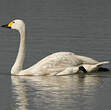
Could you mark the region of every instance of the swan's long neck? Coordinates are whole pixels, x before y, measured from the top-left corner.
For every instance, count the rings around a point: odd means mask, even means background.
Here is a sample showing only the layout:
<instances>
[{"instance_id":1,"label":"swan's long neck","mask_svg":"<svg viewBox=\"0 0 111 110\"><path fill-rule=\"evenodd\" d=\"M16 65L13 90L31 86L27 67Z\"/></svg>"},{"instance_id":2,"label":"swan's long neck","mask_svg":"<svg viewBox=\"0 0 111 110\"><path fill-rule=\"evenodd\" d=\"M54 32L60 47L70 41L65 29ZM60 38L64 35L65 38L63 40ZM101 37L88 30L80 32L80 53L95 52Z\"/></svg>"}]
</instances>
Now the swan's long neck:
<instances>
[{"instance_id":1,"label":"swan's long neck","mask_svg":"<svg viewBox=\"0 0 111 110\"><path fill-rule=\"evenodd\" d=\"M11 74L18 74L22 69L24 61L25 53L25 26L23 27L22 28L19 32L20 32L20 44L18 54L15 62L11 70Z\"/></svg>"}]
</instances>

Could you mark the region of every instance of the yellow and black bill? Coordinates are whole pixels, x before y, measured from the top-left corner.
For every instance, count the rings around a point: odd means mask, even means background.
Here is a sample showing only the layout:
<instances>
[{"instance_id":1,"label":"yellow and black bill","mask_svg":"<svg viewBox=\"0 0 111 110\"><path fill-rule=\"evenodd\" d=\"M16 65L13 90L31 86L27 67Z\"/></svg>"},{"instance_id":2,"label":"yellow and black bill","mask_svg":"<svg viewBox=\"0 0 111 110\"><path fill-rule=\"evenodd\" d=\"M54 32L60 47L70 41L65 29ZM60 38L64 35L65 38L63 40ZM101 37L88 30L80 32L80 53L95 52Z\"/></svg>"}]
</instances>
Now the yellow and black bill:
<instances>
[{"instance_id":1,"label":"yellow and black bill","mask_svg":"<svg viewBox=\"0 0 111 110\"><path fill-rule=\"evenodd\" d=\"M1 27L7 28L11 28L10 29L12 28L7 25L9 24L4 24L6 25L1 25Z\"/></svg>"}]
</instances>

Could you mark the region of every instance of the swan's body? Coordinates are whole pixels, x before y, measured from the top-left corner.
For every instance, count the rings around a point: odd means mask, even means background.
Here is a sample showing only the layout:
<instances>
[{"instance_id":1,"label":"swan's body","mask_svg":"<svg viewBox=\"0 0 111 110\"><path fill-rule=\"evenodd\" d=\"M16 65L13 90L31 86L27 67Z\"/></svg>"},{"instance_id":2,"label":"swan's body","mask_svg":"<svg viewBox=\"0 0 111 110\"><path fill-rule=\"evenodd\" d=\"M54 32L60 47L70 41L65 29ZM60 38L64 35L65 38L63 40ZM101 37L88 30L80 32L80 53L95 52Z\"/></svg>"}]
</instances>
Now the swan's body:
<instances>
[{"instance_id":1,"label":"swan's body","mask_svg":"<svg viewBox=\"0 0 111 110\"><path fill-rule=\"evenodd\" d=\"M25 55L25 25L23 21L21 20L14 20L7 25L3 25L2 27L6 27L6 26L10 28L18 30L20 34L20 45L17 57L15 63L12 68L11 70L11 74L16 75L67 75L77 73L80 71L79 67L82 66L86 69L87 72L91 72L97 70L100 65L104 64L109 62L99 62L91 58L86 57L84 56L80 56L75 54L71 52L58 52L50 55L44 58L36 64L27 69L23 70L22 69L23 64Z\"/></svg>"},{"instance_id":2,"label":"swan's body","mask_svg":"<svg viewBox=\"0 0 111 110\"><path fill-rule=\"evenodd\" d=\"M87 72L92 72L92 71L97 69L97 67L100 63L90 58L84 57L84 59L82 55L82 57L71 52L59 52L52 54L46 57L41 60L36 64L29 68L25 70L23 70L18 74L21 75L64 75L73 74L79 72L79 66L81 65L85 68ZM102 64L106 63L108 62L102 62ZM82 58L85 60L80 59ZM86 63L85 61L86 59Z\"/></svg>"}]
</instances>

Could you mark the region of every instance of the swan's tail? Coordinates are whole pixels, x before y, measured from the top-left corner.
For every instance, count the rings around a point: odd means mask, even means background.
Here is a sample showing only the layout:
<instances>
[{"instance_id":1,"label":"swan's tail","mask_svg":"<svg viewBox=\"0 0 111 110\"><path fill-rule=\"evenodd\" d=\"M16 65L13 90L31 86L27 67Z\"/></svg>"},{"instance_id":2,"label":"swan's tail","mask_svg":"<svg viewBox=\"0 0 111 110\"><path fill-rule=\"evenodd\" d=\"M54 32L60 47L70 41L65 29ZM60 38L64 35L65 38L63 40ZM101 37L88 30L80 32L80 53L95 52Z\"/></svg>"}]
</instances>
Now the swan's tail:
<instances>
[{"instance_id":1,"label":"swan's tail","mask_svg":"<svg viewBox=\"0 0 111 110\"><path fill-rule=\"evenodd\" d=\"M100 62L95 65L100 66L104 64L108 64L110 62L108 61L102 61L104 62Z\"/></svg>"},{"instance_id":2,"label":"swan's tail","mask_svg":"<svg viewBox=\"0 0 111 110\"><path fill-rule=\"evenodd\" d=\"M96 71L100 72L104 72L111 71L107 68L101 67L100 66L104 64L108 64L110 62L108 61L105 61L97 63L98 70Z\"/></svg>"}]
</instances>

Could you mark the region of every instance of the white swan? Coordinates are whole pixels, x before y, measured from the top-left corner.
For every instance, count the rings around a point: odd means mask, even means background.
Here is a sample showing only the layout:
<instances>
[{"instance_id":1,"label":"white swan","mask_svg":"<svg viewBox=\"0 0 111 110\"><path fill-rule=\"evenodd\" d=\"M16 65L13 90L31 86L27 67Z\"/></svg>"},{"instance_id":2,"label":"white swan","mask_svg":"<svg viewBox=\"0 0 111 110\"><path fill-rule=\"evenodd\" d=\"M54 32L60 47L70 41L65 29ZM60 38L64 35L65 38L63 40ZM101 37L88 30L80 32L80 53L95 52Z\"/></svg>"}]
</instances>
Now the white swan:
<instances>
[{"instance_id":1,"label":"white swan","mask_svg":"<svg viewBox=\"0 0 111 110\"><path fill-rule=\"evenodd\" d=\"M17 57L15 63L12 68L11 70L11 74L16 75L67 75L76 73L80 71L81 69L84 72L91 72L98 69L98 67L102 65L102 64L109 63L108 61L103 62L99 62L91 58L86 57L84 56L80 56L75 54L71 52L58 52L50 55L44 58L36 64L27 69L23 70L22 69L24 60L25 52L25 25L23 21L18 19L11 21L10 23L6 25L2 25L1 27L5 27L18 30L20 34L20 45Z\"/></svg>"}]
</instances>

